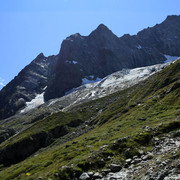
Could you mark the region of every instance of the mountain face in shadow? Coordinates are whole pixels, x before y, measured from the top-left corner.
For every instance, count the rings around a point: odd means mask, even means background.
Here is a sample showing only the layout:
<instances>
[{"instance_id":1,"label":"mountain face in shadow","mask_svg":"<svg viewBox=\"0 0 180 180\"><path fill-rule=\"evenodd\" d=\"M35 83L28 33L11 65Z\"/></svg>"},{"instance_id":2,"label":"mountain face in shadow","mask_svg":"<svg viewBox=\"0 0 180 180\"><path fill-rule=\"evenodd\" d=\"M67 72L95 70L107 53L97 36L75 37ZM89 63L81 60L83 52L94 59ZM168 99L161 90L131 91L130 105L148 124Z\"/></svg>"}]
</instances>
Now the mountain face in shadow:
<instances>
[{"instance_id":1,"label":"mountain face in shadow","mask_svg":"<svg viewBox=\"0 0 180 180\"><path fill-rule=\"evenodd\" d=\"M0 91L0 119L4 119L13 115L26 106L26 102L29 102L39 94L44 93L44 97L45 101L62 96L68 91L83 84L83 79L91 80L95 80L98 78L102 78L112 73L122 69L140 67L161 63L163 63L167 58L163 55L180 56L180 16L168 16L165 21L160 24L158 24L151 28L144 29L137 34L132 36L127 34L119 38L103 24L99 25L89 36L82 36L78 33L67 37L62 43L60 51L58 55L54 56L45 57L42 53L28 65L6 86Z\"/></svg>"}]
</instances>

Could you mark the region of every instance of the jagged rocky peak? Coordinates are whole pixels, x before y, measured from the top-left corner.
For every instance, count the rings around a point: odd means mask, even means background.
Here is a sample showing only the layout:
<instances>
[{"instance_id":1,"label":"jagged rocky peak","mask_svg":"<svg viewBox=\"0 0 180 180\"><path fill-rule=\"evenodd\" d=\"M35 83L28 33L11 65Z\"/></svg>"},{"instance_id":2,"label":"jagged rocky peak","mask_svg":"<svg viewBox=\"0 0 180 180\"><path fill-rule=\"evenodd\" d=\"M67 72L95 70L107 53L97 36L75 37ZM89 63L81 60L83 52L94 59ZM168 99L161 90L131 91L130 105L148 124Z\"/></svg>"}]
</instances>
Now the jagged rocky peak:
<instances>
[{"instance_id":1,"label":"jagged rocky peak","mask_svg":"<svg viewBox=\"0 0 180 180\"><path fill-rule=\"evenodd\" d=\"M34 59L42 59L46 58L42 52Z\"/></svg>"},{"instance_id":2,"label":"jagged rocky peak","mask_svg":"<svg viewBox=\"0 0 180 180\"><path fill-rule=\"evenodd\" d=\"M35 64L43 67L44 66L48 66L47 62L48 60L49 59L45 56L43 55L45 54L41 53L32 61L32 63L36 63Z\"/></svg>"},{"instance_id":3,"label":"jagged rocky peak","mask_svg":"<svg viewBox=\"0 0 180 180\"><path fill-rule=\"evenodd\" d=\"M95 30L90 33L89 38L113 38L111 37L116 38L118 37L108 28L108 27L103 24L100 24Z\"/></svg>"},{"instance_id":4,"label":"jagged rocky peak","mask_svg":"<svg viewBox=\"0 0 180 180\"><path fill-rule=\"evenodd\" d=\"M82 39L84 37L79 34L81 33L76 33L74 34L73 34L66 38L65 40L72 40L70 41L80 38Z\"/></svg>"},{"instance_id":5,"label":"jagged rocky peak","mask_svg":"<svg viewBox=\"0 0 180 180\"><path fill-rule=\"evenodd\" d=\"M32 62L19 72L19 74L9 83L0 91L0 119L3 119L13 115L18 111L26 107L27 102L29 102L35 98L39 94L43 93L45 88L47 85L47 80L51 73L51 70L54 65L56 61L56 56L53 56L45 57L43 53L40 53Z\"/></svg>"},{"instance_id":6,"label":"jagged rocky peak","mask_svg":"<svg viewBox=\"0 0 180 180\"><path fill-rule=\"evenodd\" d=\"M173 56L180 56L180 48L179 50L180 42L180 16L172 15L173 16L168 16L165 21L164 21L160 24L155 25L154 27L145 29L141 31L137 34L137 36L146 47L152 47L154 48L163 54L165 54Z\"/></svg>"},{"instance_id":7,"label":"jagged rocky peak","mask_svg":"<svg viewBox=\"0 0 180 180\"><path fill-rule=\"evenodd\" d=\"M112 32L108 27L103 24L101 24L92 32L96 31L97 33L97 31L102 32Z\"/></svg>"}]
</instances>

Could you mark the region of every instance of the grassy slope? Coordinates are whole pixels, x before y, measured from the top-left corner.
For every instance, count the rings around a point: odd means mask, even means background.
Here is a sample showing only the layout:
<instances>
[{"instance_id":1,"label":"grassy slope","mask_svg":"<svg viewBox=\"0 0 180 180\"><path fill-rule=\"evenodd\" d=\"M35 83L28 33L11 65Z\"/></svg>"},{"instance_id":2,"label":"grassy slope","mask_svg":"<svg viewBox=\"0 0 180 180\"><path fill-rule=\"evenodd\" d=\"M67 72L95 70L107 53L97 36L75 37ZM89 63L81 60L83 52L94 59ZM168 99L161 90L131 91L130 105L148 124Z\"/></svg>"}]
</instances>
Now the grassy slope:
<instances>
[{"instance_id":1,"label":"grassy slope","mask_svg":"<svg viewBox=\"0 0 180 180\"><path fill-rule=\"evenodd\" d=\"M7 167L1 166L0 179L34 179L40 176L55 178L54 174L57 172L66 176L66 173L59 169L64 165L76 167L81 167L77 171L96 168L102 168L97 166L99 159L104 158L105 160L107 155L111 155L111 160L105 162L107 167L110 162L118 161L123 162L125 158L138 154L138 149L142 149L146 150L151 147L151 143L146 144L151 137L153 132L151 131L144 132L140 135L143 126L156 127L162 124L168 124L158 128L157 133L167 132L162 128L167 129L174 126L173 123L169 124L170 122L175 122L175 128L179 126L180 112L180 89L179 85L180 81L180 60L169 66L162 71L154 75L147 80L135 86L128 89L100 99L79 106L75 106L68 111L70 112L59 113L37 122L33 126L1 145L1 148L3 148L39 132L44 131L48 132L57 125L66 124L73 120L78 119L85 121L90 118L95 119L94 122L95 128L92 130L74 139L63 144L59 143L58 140L52 145L46 148L39 150L36 154L17 164ZM125 143L114 147L113 145L114 141L120 138L129 136L130 138ZM102 145L108 145L108 146L102 152ZM31 174L30 176L25 175L27 172ZM86 162L91 162L91 166ZM130 147L131 151L127 151Z\"/></svg>"}]
</instances>

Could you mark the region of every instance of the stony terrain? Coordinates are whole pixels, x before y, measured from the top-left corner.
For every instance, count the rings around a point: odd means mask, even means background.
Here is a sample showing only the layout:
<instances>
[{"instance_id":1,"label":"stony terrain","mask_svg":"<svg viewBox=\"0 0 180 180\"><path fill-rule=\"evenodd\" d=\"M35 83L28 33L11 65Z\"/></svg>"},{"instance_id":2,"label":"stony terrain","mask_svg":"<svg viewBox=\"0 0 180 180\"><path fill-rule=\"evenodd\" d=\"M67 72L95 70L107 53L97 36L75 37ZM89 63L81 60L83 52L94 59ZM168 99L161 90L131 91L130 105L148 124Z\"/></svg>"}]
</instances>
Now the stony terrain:
<instances>
[{"instance_id":1,"label":"stony terrain","mask_svg":"<svg viewBox=\"0 0 180 180\"><path fill-rule=\"evenodd\" d=\"M143 150L139 156L135 156L132 158L126 159L125 163L124 165L120 164L111 164L109 168L110 169L104 169L103 168L101 172L87 172L89 173L84 172L79 178L81 180L95 179L110 180L130 180L137 179L150 180L148 179L155 180L176 180L180 179L180 162L178 152L180 148L180 130L177 131L173 133L168 134L159 138L156 137L153 139L154 143L152 150L145 153L144 154Z\"/></svg>"}]
</instances>

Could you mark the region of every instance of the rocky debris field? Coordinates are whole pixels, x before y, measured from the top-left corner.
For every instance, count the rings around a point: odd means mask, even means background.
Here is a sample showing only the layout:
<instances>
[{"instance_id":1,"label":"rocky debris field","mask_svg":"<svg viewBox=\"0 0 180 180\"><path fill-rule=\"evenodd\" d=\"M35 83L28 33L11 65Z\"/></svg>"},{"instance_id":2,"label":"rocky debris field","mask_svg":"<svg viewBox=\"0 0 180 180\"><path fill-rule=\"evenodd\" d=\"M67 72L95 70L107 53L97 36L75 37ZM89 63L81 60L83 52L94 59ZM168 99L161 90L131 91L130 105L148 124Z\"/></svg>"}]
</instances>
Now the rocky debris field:
<instances>
[{"instance_id":1,"label":"rocky debris field","mask_svg":"<svg viewBox=\"0 0 180 180\"><path fill-rule=\"evenodd\" d=\"M154 143L154 148L146 153L145 154L142 150L140 157L136 156L132 158L128 159L126 159L126 163L124 165L118 164L111 164L109 168L110 169L104 169L100 172L85 172L77 179L84 180L92 180L96 179L107 180L129 180L133 179L154 180L179 180L180 178L180 165L179 152L178 152L180 148L180 130L177 131L173 133L170 133L161 137L156 137L153 139Z\"/></svg>"}]
</instances>

